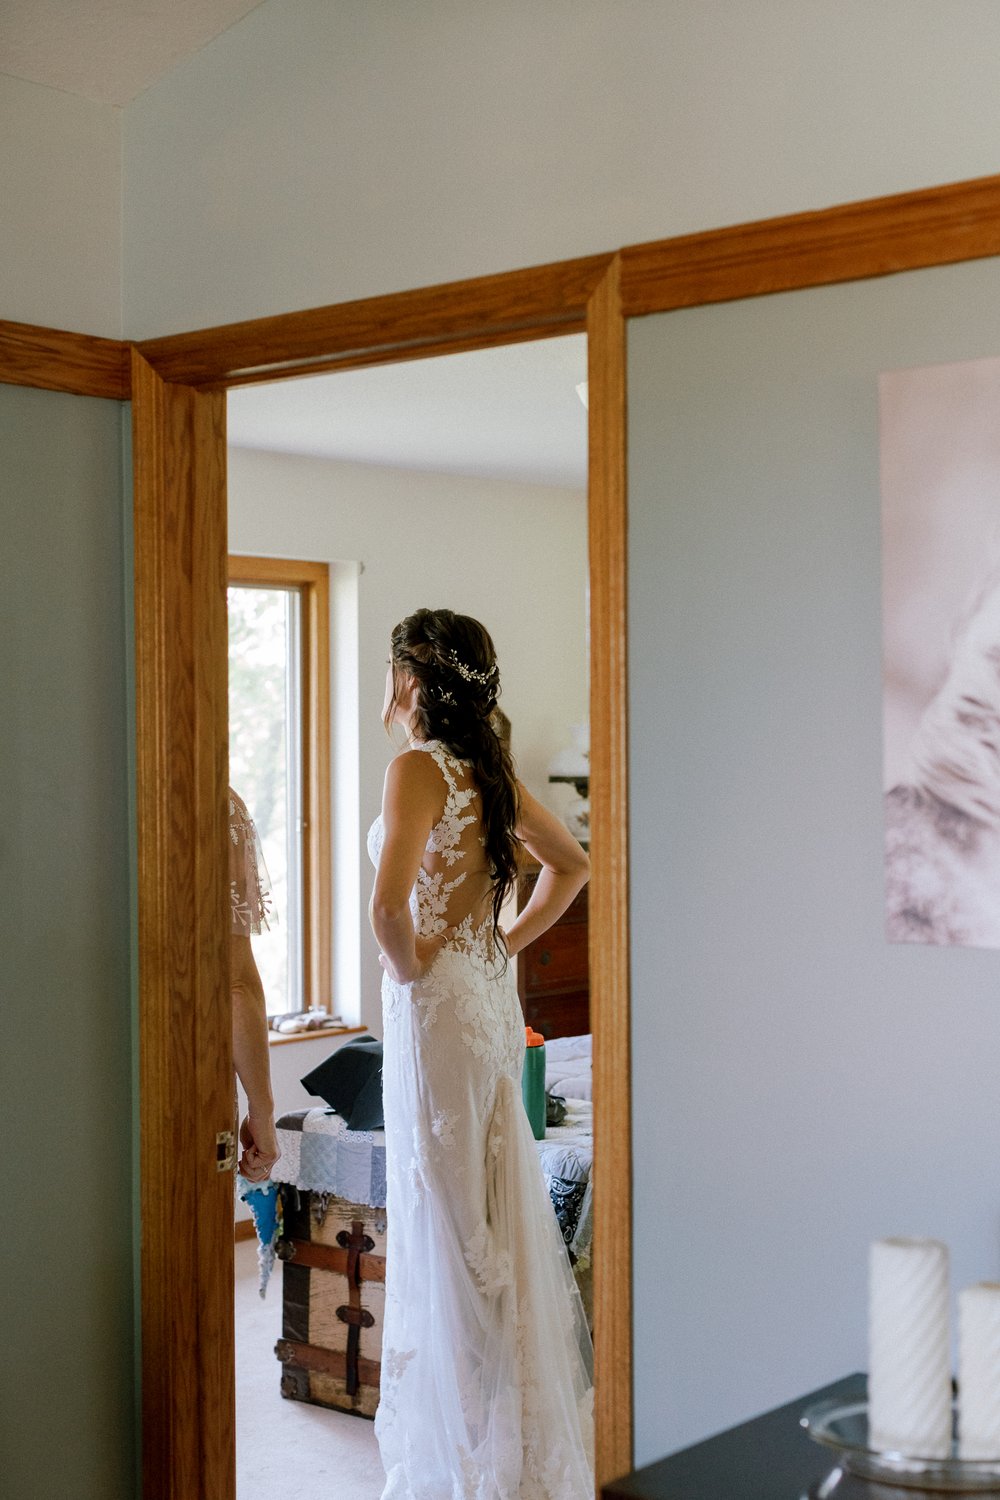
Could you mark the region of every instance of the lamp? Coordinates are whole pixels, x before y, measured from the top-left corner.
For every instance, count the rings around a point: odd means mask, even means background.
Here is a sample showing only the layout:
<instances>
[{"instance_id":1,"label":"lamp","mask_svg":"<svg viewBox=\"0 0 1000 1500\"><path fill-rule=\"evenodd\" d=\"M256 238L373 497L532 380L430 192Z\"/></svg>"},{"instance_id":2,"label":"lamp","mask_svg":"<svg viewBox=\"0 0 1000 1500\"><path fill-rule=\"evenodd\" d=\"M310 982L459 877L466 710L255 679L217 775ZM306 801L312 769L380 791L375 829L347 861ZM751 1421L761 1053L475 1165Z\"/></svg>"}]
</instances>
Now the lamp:
<instances>
[{"instance_id":1,"label":"lamp","mask_svg":"<svg viewBox=\"0 0 1000 1500\"><path fill-rule=\"evenodd\" d=\"M563 813L564 820L568 828L585 848L589 843L589 724L571 725L573 743L560 751L550 761L548 769L549 783L568 784L574 787L576 794Z\"/></svg>"}]
</instances>

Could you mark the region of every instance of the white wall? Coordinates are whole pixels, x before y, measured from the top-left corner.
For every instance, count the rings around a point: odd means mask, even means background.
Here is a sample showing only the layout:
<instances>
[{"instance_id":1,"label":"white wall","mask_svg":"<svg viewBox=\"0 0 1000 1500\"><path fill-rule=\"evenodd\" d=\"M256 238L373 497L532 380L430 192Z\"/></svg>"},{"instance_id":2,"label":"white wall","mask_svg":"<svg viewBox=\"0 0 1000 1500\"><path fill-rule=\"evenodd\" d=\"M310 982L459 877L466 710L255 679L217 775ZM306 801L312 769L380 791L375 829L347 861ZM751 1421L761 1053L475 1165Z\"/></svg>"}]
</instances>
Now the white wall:
<instances>
[{"instance_id":1,"label":"white wall","mask_svg":"<svg viewBox=\"0 0 1000 1500\"><path fill-rule=\"evenodd\" d=\"M121 337L121 111L52 89L0 75L0 264L4 268L0 290L0 318L110 337Z\"/></svg>"},{"instance_id":2,"label":"white wall","mask_svg":"<svg viewBox=\"0 0 1000 1500\"><path fill-rule=\"evenodd\" d=\"M272 1042L269 1049L271 1082L276 1119L291 1111L323 1106L323 1101L305 1090L300 1079L352 1038L346 1035L334 1035L284 1042ZM237 1086L239 1119L243 1119L246 1112L246 1095L239 1082ZM235 1221L248 1219L251 1211L238 1200L235 1206Z\"/></svg>"},{"instance_id":3,"label":"white wall","mask_svg":"<svg viewBox=\"0 0 1000 1500\"><path fill-rule=\"evenodd\" d=\"M577 491L336 463L318 459L230 449L230 551L334 562L334 637L332 641L334 740L348 758L344 783L361 790L352 812L344 796L334 827L335 1010L381 1034L379 966L366 915L373 874L363 845L367 828L379 809L385 768L393 752L380 719L390 629L418 606L446 607L481 618L493 635L502 672L502 705L513 721L513 750L525 785L557 810L566 804L566 789L547 786L547 761L569 741L569 726L587 717L586 604L586 498ZM347 881L354 883L353 907L337 908ZM360 946L361 975L350 977ZM336 629L337 610L347 616Z\"/></svg>"},{"instance_id":4,"label":"white wall","mask_svg":"<svg viewBox=\"0 0 1000 1500\"><path fill-rule=\"evenodd\" d=\"M888 944L884 938L878 408L879 371L979 357L1000 350L1000 262L994 260L642 319L630 330L630 685L637 1452L645 1462L866 1365L867 1248L882 1234L931 1234L951 1244L955 1286L999 1276L1000 952Z\"/></svg>"},{"instance_id":5,"label":"white wall","mask_svg":"<svg viewBox=\"0 0 1000 1500\"><path fill-rule=\"evenodd\" d=\"M996 108L1000 7L989 0L792 0L504 0L383 0L269 0L127 107L125 138L125 324L131 337L162 334L617 248L623 244L993 172L1000 161L1000 111Z\"/></svg>"}]
</instances>

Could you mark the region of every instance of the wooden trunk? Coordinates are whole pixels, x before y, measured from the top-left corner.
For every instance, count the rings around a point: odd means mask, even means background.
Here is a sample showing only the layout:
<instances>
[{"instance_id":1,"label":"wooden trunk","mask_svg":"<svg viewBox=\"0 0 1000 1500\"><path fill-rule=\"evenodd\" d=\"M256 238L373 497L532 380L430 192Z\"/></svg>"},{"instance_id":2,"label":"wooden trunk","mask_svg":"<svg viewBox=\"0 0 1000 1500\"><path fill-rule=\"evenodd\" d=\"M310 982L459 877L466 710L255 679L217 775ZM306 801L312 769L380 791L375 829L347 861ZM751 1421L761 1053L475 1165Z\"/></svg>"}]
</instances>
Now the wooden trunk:
<instances>
[{"instance_id":1,"label":"wooden trunk","mask_svg":"<svg viewBox=\"0 0 1000 1500\"><path fill-rule=\"evenodd\" d=\"M385 1284L386 1210L283 1186L284 1228L276 1250L283 1262L283 1335L274 1349L283 1366L281 1393L287 1399L300 1400L372 1418L378 1405Z\"/></svg>"}]
</instances>

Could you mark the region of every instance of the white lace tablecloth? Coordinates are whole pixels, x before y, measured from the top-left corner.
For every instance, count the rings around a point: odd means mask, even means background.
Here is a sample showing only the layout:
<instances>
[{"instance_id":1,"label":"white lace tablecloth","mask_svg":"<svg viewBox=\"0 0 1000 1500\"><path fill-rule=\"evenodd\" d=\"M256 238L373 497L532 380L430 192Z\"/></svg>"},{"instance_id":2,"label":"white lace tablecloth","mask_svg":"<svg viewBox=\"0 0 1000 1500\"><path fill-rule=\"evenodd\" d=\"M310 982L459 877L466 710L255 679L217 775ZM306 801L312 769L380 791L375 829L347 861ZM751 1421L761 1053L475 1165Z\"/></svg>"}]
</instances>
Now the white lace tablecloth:
<instances>
[{"instance_id":1,"label":"white lace tablecloth","mask_svg":"<svg viewBox=\"0 0 1000 1500\"><path fill-rule=\"evenodd\" d=\"M321 1106L313 1109L289 1112L276 1121L280 1157L272 1173L273 1180L312 1192L331 1194L356 1203L384 1208L386 1199L385 1139L384 1131L350 1131L342 1117Z\"/></svg>"}]
</instances>

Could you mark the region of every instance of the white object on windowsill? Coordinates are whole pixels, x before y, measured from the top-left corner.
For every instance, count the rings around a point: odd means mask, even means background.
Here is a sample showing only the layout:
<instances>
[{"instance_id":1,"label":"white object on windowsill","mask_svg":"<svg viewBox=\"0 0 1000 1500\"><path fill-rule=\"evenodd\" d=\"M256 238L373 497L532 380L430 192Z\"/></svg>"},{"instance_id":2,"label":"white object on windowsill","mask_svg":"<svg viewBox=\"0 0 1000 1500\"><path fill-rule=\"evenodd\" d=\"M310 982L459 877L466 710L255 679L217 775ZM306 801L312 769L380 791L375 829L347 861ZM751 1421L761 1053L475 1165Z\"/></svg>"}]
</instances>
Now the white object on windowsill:
<instances>
[{"instance_id":1,"label":"white object on windowsill","mask_svg":"<svg viewBox=\"0 0 1000 1500\"><path fill-rule=\"evenodd\" d=\"M949 1315L948 1250L942 1243L928 1239L888 1238L871 1245L869 1324L869 1442L872 1447L926 1457L945 1456L951 1451L952 1420Z\"/></svg>"},{"instance_id":2,"label":"white object on windowsill","mask_svg":"<svg viewBox=\"0 0 1000 1500\"><path fill-rule=\"evenodd\" d=\"M342 1029L345 1024L339 1015L333 1015L325 1009L314 1007L306 1011L296 1011L269 1017L269 1026L271 1031L283 1035L314 1032L335 1027Z\"/></svg>"}]
</instances>

